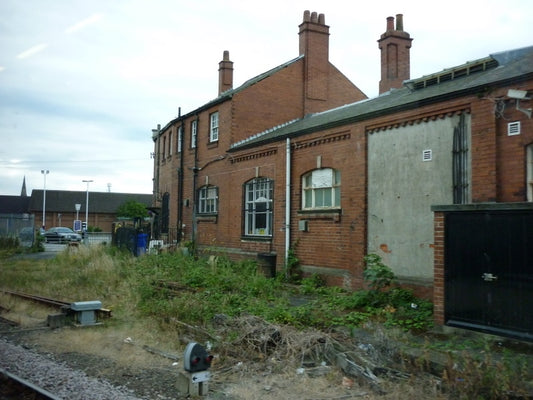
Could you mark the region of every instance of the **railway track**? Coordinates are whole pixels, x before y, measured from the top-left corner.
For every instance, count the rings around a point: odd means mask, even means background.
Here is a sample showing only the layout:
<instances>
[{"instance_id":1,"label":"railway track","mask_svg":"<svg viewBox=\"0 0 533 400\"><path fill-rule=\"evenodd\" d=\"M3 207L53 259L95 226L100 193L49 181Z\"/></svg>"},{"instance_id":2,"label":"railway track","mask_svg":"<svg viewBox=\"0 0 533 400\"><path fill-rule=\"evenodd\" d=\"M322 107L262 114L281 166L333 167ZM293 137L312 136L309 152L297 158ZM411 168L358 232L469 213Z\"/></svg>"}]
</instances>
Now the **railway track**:
<instances>
[{"instance_id":1,"label":"railway track","mask_svg":"<svg viewBox=\"0 0 533 400\"><path fill-rule=\"evenodd\" d=\"M16 375L2 369L0 369L0 400L18 400L22 399L43 400L61 400L60 398L40 387Z\"/></svg>"},{"instance_id":2,"label":"railway track","mask_svg":"<svg viewBox=\"0 0 533 400\"><path fill-rule=\"evenodd\" d=\"M3 293L22 298L42 304L48 305L49 306L61 308L70 306L71 302L67 302L55 299L45 297L36 295L29 294L21 292L8 290L2 290Z\"/></svg>"},{"instance_id":3,"label":"railway track","mask_svg":"<svg viewBox=\"0 0 533 400\"><path fill-rule=\"evenodd\" d=\"M15 291L3 289L1 292L7 294L42 304L64 310L70 308L72 302L68 302L56 299L41 296ZM98 310L98 314L103 317L107 318L111 317L111 310L102 308Z\"/></svg>"}]
</instances>

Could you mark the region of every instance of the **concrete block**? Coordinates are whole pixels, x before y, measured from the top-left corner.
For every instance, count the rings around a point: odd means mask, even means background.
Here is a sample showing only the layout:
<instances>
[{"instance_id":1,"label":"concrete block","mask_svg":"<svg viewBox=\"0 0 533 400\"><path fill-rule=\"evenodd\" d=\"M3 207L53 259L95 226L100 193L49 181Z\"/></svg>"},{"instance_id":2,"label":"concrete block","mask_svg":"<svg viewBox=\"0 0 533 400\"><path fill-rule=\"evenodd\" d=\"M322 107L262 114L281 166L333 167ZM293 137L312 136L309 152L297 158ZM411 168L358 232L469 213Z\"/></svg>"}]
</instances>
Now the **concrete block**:
<instances>
[{"instance_id":1,"label":"concrete block","mask_svg":"<svg viewBox=\"0 0 533 400\"><path fill-rule=\"evenodd\" d=\"M193 373L186 371L180 371L178 378L177 386L179 393L185 395L198 396L202 396L207 395L208 391L208 381L210 377L210 373L207 371L193 372Z\"/></svg>"}]
</instances>

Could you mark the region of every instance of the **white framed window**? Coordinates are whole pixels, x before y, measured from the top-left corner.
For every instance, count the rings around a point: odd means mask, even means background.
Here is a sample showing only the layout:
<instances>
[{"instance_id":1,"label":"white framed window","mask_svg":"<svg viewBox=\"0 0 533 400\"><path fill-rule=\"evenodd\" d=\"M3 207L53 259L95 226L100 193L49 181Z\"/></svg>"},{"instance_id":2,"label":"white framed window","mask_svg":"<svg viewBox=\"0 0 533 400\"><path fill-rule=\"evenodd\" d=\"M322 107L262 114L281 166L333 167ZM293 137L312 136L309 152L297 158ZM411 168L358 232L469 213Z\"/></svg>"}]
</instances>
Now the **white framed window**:
<instances>
[{"instance_id":1,"label":"white framed window","mask_svg":"<svg viewBox=\"0 0 533 400\"><path fill-rule=\"evenodd\" d=\"M190 132L191 138L191 148L196 148L197 142L197 120L193 120L191 123Z\"/></svg>"},{"instance_id":2,"label":"white framed window","mask_svg":"<svg viewBox=\"0 0 533 400\"><path fill-rule=\"evenodd\" d=\"M213 142L218 141L219 135L219 116L218 112L217 112L210 114L210 142Z\"/></svg>"},{"instance_id":3,"label":"white framed window","mask_svg":"<svg viewBox=\"0 0 533 400\"><path fill-rule=\"evenodd\" d=\"M244 234L247 236L272 236L273 206L273 180L266 178L256 178L244 184Z\"/></svg>"},{"instance_id":4,"label":"white framed window","mask_svg":"<svg viewBox=\"0 0 533 400\"><path fill-rule=\"evenodd\" d=\"M198 214L213 214L218 212L218 187L214 186L202 186L198 191Z\"/></svg>"},{"instance_id":5,"label":"white framed window","mask_svg":"<svg viewBox=\"0 0 533 400\"><path fill-rule=\"evenodd\" d=\"M172 155L172 151L173 133L171 129L169 132L169 138L168 155L170 156Z\"/></svg>"},{"instance_id":6,"label":"white framed window","mask_svg":"<svg viewBox=\"0 0 533 400\"><path fill-rule=\"evenodd\" d=\"M179 154L182 150L183 134L183 126L180 125L178 129L177 147L177 151Z\"/></svg>"},{"instance_id":7,"label":"white framed window","mask_svg":"<svg viewBox=\"0 0 533 400\"><path fill-rule=\"evenodd\" d=\"M302 209L308 209L340 208L340 194L341 176L340 171L328 168L324 168L322 169L316 169L306 174L302 178Z\"/></svg>"}]
</instances>

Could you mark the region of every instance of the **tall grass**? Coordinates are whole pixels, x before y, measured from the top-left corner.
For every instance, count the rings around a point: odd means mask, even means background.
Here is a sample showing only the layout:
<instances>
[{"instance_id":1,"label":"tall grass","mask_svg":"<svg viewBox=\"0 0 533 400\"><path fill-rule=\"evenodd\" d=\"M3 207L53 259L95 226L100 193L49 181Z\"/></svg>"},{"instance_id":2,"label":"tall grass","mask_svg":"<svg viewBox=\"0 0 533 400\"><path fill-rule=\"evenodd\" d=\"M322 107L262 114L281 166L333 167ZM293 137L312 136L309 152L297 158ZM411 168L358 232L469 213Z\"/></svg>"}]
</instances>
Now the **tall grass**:
<instances>
[{"instance_id":1,"label":"tall grass","mask_svg":"<svg viewBox=\"0 0 533 400\"><path fill-rule=\"evenodd\" d=\"M97 246L81 246L78 248L70 249L60 253L55 258L43 260L11 259L4 259L0 261L1 287L71 302L78 301L99 300L108 308L122 308L128 304L133 304L137 303L134 280L136 275L131 272L136 259L126 253L119 252L112 248Z\"/></svg>"}]
</instances>

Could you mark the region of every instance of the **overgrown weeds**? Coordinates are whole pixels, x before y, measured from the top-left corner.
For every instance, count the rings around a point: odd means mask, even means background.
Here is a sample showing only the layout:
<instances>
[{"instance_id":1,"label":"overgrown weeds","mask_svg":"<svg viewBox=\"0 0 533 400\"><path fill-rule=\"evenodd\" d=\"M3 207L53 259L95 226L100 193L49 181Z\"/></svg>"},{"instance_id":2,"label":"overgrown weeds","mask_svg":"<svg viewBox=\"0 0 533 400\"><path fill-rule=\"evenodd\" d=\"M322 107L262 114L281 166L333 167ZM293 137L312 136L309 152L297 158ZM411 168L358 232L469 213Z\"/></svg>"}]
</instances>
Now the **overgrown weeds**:
<instances>
[{"instance_id":1,"label":"overgrown weeds","mask_svg":"<svg viewBox=\"0 0 533 400\"><path fill-rule=\"evenodd\" d=\"M232 262L222 257L215 259L199 259L179 253L166 253L136 258L109 246L78 247L61 253L53 259L40 261L0 261L0 272L3 287L70 301L101 300L105 308L112 308L114 317L108 324L127 326L145 323L142 334L168 338L175 347L176 330L184 325L199 326L209 336L215 331L221 342L218 349L224 358L239 360L243 354L233 354L231 350L241 346L249 356L257 360L279 358L287 352L298 358L321 352L330 345L330 336L319 334L338 326L354 333L358 327L379 326L388 336L383 342L387 342L393 332L426 330L431 326L432 306L430 302L416 298L411 291L395 286L395 276L376 255L366 259L365 279L369 290L350 291L326 286L323 277L315 274L301 279L297 285L282 274L276 278L267 278L258 272L256 263L251 261ZM462 348L455 345L454 350L477 350L482 357L473 357L470 352L455 353L449 348L430 344L426 349L449 352L449 359L442 376L443 390L453 398L506 398L512 394L521 394L528 370L525 361L512 357L493 358L488 349L468 344ZM304 336L295 335L301 329L307 330Z\"/></svg>"},{"instance_id":2,"label":"overgrown weeds","mask_svg":"<svg viewBox=\"0 0 533 400\"><path fill-rule=\"evenodd\" d=\"M50 260L44 260L38 264L21 262L12 270L7 264L2 271L4 285L33 293L75 301L98 299L114 308L136 308L142 315L151 317L164 323L173 317L188 323L202 325L207 323L217 314L225 314L229 316L256 315L272 323L289 324L299 328L329 329L335 326L353 328L361 325L370 320L377 320L389 326L399 327L406 330L414 329L423 330L431 325L432 303L417 298L408 290L392 286L392 273L367 275L371 289L352 292L335 287L327 287L322 276L314 275L302 279L299 285L289 284L283 274L274 279L259 274L255 261L232 262L222 257L210 261L203 258L196 259L181 253L167 253L136 258L113 247L101 246L81 246L67 250ZM374 258L382 272L388 268Z\"/></svg>"},{"instance_id":3,"label":"overgrown weeds","mask_svg":"<svg viewBox=\"0 0 533 400\"><path fill-rule=\"evenodd\" d=\"M527 383L530 379L527 361L522 357L510 356L504 353L502 358L495 360L492 351L484 351L477 355L467 351L463 351L459 354L448 353L448 361L443 372L442 377L445 391L449 393L452 398L461 399L493 399L528 398Z\"/></svg>"},{"instance_id":4,"label":"overgrown weeds","mask_svg":"<svg viewBox=\"0 0 533 400\"><path fill-rule=\"evenodd\" d=\"M216 314L235 316L246 314L256 315L274 323L289 324L299 328L313 327L322 329L340 326L352 328L360 325L371 319L377 319L390 326L396 326L405 329L427 329L431 324L432 306L430 302L416 298L410 290L387 287L394 281L383 274L374 275L370 283L374 289L353 292L334 287L327 287L323 278L317 274L300 280L300 285L287 285L284 276L273 279L258 274L255 262L245 261L236 263L220 257L215 263L178 254L164 254L154 256L146 256L139 260L137 269L139 289L141 295L140 310L149 315L156 315L164 320L172 317L196 324L205 324ZM176 294L175 287L164 287L154 284L162 280L195 290ZM389 267L381 265L382 270Z\"/></svg>"}]
</instances>

